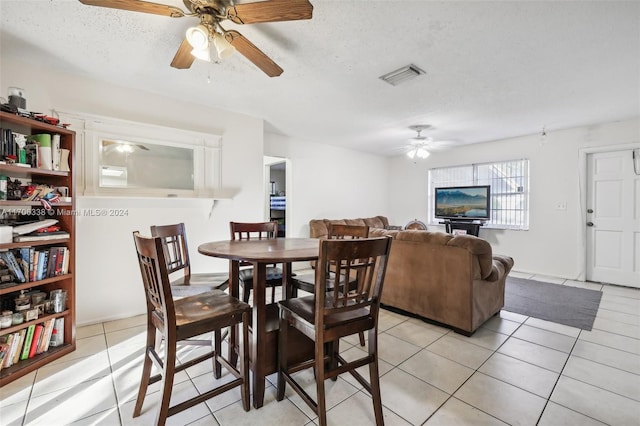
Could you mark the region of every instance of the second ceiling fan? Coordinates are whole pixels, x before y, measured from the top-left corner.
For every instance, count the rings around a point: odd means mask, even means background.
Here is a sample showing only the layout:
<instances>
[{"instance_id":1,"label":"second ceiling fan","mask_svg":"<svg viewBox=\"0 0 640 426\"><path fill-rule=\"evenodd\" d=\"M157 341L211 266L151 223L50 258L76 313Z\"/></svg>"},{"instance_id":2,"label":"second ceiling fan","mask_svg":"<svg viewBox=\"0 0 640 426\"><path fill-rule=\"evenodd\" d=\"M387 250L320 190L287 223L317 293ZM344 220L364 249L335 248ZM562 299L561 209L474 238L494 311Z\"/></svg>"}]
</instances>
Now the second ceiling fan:
<instances>
[{"instance_id":1,"label":"second ceiling fan","mask_svg":"<svg viewBox=\"0 0 640 426\"><path fill-rule=\"evenodd\" d=\"M246 24L311 19L313 7L308 0L273 0L239 4L221 0L183 0L188 12L172 6L139 0L78 0L83 4L166 16L174 18L189 17L197 17L201 23L188 29L187 33L171 63L172 67L180 69L190 68L196 58L207 59L211 39L220 57L225 57L235 49L270 77L279 76L284 70L250 41L237 31L224 29L221 24L224 20L229 20L236 24Z\"/></svg>"}]
</instances>

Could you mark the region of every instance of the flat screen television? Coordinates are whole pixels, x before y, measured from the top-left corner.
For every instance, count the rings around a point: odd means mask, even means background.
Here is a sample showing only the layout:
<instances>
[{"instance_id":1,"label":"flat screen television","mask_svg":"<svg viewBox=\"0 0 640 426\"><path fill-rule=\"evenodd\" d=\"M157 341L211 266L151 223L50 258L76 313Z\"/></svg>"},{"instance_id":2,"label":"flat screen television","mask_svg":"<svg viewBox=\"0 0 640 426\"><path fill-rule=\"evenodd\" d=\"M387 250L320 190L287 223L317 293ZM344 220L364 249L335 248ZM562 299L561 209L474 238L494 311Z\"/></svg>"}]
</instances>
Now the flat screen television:
<instances>
[{"instance_id":1,"label":"flat screen television","mask_svg":"<svg viewBox=\"0 0 640 426\"><path fill-rule=\"evenodd\" d=\"M490 185L484 185L480 186L467 186L445 187L435 188L435 218L467 220L486 220L490 219Z\"/></svg>"}]
</instances>

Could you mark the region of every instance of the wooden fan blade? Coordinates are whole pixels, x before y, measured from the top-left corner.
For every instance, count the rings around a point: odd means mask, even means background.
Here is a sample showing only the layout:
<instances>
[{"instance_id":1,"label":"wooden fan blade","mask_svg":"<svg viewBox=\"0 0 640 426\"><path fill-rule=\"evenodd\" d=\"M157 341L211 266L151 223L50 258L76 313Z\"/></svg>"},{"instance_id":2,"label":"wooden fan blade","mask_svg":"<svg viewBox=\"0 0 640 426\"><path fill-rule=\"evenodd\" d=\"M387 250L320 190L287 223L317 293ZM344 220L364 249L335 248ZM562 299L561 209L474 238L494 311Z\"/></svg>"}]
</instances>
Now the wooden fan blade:
<instances>
[{"instance_id":1,"label":"wooden fan blade","mask_svg":"<svg viewBox=\"0 0 640 426\"><path fill-rule=\"evenodd\" d=\"M266 22L272 22L294 20L310 19L312 17L313 5L307 0L271 0L252 3L238 4L227 9L227 18L238 24L248 24Z\"/></svg>"},{"instance_id":2,"label":"wooden fan blade","mask_svg":"<svg viewBox=\"0 0 640 426\"><path fill-rule=\"evenodd\" d=\"M138 12L154 14L172 17L179 17L186 16L184 12L178 8L171 6L149 2L138 0L80 0L80 2L86 5L104 7Z\"/></svg>"},{"instance_id":3,"label":"wooden fan blade","mask_svg":"<svg viewBox=\"0 0 640 426\"><path fill-rule=\"evenodd\" d=\"M279 76L284 70L246 38L234 29L225 33L225 37L236 49L239 52L269 76L272 77Z\"/></svg>"},{"instance_id":4,"label":"wooden fan blade","mask_svg":"<svg viewBox=\"0 0 640 426\"><path fill-rule=\"evenodd\" d=\"M182 42L171 63L171 66L178 69L185 69L190 68L196 58L191 54L192 47L185 38Z\"/></svg>"}]
</instances>

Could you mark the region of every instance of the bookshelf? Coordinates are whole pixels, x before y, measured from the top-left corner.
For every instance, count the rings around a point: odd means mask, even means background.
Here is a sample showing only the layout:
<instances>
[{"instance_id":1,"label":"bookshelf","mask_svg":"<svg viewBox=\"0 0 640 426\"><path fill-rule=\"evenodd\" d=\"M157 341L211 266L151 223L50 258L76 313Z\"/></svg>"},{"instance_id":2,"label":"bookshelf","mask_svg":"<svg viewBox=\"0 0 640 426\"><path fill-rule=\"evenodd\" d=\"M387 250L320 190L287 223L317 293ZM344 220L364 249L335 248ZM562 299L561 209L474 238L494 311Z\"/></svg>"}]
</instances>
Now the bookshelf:
<instances>
[{"instance_id":1,"label":"bookshelf","mask_svg":"<svg viewBox=\"0 0 640 426\"><path fill-rule=\"evenodd\" d=\"M60 148L69 150L69 171L51 170L23 167L10 164L0 164L0 174L10 178L58 187L67 187L70 200L66 199L51 203L53 213L47 213L45 218L58 220L57 225L70 235L64 237L39 241L11 242L0 243L0 252L4 252L32 248L39 251L44 251L54 247L64 247L68 254L68 266L66 272L29 282L8 282L0 283L0 302L3 311L20 292L39 291L47 294L47 299L51 291L59 289L66 292L66 307L60 312L42 312L34 319L0 329L0 336L17 335L33 326L45 325L59 319L64 319L64 336L60 345L49 346L47 350L26 359L17 361L10 366L0 369L0 387L5 385L75 350L76 346L75 325L76 321L75 302L75 186L75 135L74 131L10 113L0 111L0 128L26 135L41 134L60 135ZM0 200L0 210L4 212L20 211L29 213L45 209L41 201Z\"/></svg>"}]
</instances>

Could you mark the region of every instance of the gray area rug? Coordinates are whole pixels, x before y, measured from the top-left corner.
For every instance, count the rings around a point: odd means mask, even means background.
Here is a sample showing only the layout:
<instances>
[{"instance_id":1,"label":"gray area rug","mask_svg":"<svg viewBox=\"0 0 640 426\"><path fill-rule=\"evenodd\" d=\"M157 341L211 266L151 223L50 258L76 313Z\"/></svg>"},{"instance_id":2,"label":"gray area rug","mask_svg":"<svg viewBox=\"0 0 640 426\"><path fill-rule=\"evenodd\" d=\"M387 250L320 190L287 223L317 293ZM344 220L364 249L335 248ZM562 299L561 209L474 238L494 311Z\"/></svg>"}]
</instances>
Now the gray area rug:
<instances>
[{"instance_id":1,"label":"gray area rug","mask_svg":"<svg viewBox=\"0 0 640 426\"><path fill-rule=\"evenodd\" d=\"M504 310L590 331L592 328L603 292L519 278L507 277L505 293L505 303Z\"/></svg>"}]
</instances>

